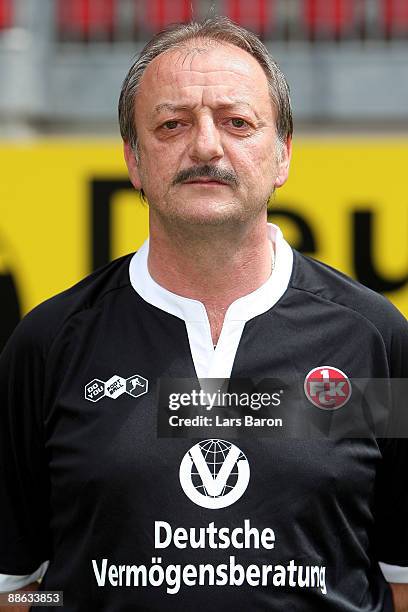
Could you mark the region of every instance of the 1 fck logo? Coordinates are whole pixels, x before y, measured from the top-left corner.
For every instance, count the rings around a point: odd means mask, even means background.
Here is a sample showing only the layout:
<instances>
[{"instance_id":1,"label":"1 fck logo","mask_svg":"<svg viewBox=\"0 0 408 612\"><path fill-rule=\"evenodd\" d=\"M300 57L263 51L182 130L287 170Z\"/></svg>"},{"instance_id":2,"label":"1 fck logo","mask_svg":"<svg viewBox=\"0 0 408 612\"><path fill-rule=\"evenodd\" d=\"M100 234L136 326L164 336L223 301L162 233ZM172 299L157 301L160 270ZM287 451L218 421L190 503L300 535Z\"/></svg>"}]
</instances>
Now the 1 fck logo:
<instances>
[{"instance_id":1,"label":"1 fck logo","mask_svg":"<svg viewBox=\"0 0 408 612\"><path fill-rule=\"evenodd\" d=\"M226 507L237 501L243 494L248 486L250 473L248 460L242 451L235 445L224 440L210 439L198 443L186 452L181 462L179 473L180 482L184 492L190 500L202 507L210 509L217 509Z\"/></svg>"},{"instance_id":2,"label":"1 fck logo","mask_svg":"<svg viewBox=\"0 0 408 612\"><path fill-rule=\"evenodd\" d=\"M305 378L304 389L306 395L310 402L319 408L326 410L335 410L345 405L351 397L351 384L346 374L337 368L330 366L320 366L310 371Z\"/></svg>"}]
</instances>

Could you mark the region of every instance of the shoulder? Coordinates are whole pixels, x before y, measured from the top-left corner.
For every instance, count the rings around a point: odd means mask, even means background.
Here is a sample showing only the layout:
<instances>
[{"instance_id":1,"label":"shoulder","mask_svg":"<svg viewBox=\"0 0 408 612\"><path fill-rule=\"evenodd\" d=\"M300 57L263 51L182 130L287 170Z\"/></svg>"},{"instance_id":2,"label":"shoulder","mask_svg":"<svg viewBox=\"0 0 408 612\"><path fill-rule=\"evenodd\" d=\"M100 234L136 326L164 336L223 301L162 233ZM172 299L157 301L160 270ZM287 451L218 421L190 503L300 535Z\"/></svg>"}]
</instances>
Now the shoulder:
<instances>
[{"instance_id":1,"label":"shoulder","mask_svg":"<svg viewBox=\"0 0 408 612\"><path fill-rule=\"evenodd\" d=\"M408 321L391 302L385 297L368 288L357 281L328 265L294 251L294 264L290 287L320 304L339 309L343 309L345 315L359 319L362 325L374 327L382 337L386 345L390 347L397 337L408 345Z\"/></svg>"},{"instance_id":2,"label":"shoulder","mask_svg":"<svg viewBox=\"0 0 408 612\"><path fill-rule=\"evenodd\" d=\"M71 287L39 304L24 316L15 329L6 345L4 352L11 347L28 348L42 352L44 356L59 330L72 316L86 310L94 308L101 304L112 295L122 289L130 286L128 270L132 253L121 257L96 270Z\"/></svg>"}]
</instances>

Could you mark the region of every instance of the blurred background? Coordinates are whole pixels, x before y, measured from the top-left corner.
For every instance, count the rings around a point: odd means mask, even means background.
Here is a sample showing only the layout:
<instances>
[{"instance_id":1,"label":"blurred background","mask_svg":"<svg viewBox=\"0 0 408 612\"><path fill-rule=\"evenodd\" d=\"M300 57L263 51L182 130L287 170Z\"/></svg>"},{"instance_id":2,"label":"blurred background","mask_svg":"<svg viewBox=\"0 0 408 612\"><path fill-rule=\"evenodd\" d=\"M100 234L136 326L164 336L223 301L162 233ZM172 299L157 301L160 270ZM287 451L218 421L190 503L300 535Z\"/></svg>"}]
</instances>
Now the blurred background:
<instances>
[{"instance_id":1,"label":"blurred background","mask_svg":"<svg viewBox=\"0 0 408 612\"><path fill-rule=\"evenodd\" d=\"M408 0L0 0L0 349L22 315L43 300L64 289L109 260L137 249L148 233L147 210L128 182L117 124L117 102L122 81L133 59L150 37L170 23L222 14L258 33L287 76L291 89L295 122L294 154L290 179L270 203L270 220L280 225L292 246L341 270L388 297L407 316L408 310Z\"/></svg>"}]
</instances>

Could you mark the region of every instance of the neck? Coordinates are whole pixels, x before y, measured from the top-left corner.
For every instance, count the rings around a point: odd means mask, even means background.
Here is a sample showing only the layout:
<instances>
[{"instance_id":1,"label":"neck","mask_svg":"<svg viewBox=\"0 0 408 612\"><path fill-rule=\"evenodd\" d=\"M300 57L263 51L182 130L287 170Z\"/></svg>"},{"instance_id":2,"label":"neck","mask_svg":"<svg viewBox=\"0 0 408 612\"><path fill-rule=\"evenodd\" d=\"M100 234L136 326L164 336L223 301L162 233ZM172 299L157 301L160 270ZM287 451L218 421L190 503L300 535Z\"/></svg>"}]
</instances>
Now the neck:
<instances>
[{"instance_id":1,"label":"neck","mask_svg":"<svg viewBox=\"0 0 408 612\"><path fill-rule=\"evenodd\" d=\"M271 253L266 224L266 212L260 217L247 224L241 223L234 226L196 226L190 225L189 229L166 225L151 216L148 264L150 274L156 282L168 290L179 295L200 301L204 304L209 319L214 345L218 341L226 311L232 302L260 287L271 275Z\"/></svg>"}]
</instances>

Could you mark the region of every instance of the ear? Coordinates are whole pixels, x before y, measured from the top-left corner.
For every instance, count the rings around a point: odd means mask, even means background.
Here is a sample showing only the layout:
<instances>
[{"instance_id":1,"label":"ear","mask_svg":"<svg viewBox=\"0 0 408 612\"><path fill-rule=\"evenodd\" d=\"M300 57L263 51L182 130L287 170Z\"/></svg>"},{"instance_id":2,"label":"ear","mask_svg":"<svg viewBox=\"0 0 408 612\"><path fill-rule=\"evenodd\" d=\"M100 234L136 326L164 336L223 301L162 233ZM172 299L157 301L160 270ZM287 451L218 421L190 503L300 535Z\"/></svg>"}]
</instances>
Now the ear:
<instances>
[{"instance_id":1,"label":"ear","mask_svg":"<svg viewBox=\"0 0 408 612\"><path fill-rule=\"evenodd\" d=\"M135 155L133 150L129 142L124 142L124 155L126 163L128 170L130 180L136 190L141 190L142 186L140 178L139 170Z\"/></svg>"},{"instance_id":2,"label":"ear","mask_svg":"<svg viewBox=\"0 0 408 612\"><path fill-rule=\"evenodd\" d=\"M292 153L292 140L289 136L282 149L281 155L281 159L279 160L277 170L278 170L277 175L275 182L275 187L278 188L282 186L286 181L288 177L289 171L290 162Z\"/></svg>"}]
</instances>

